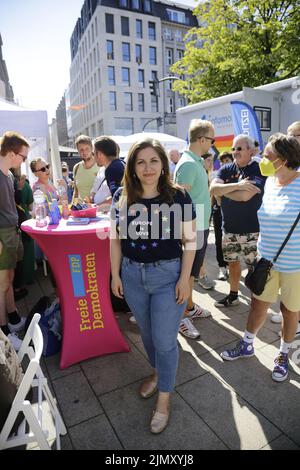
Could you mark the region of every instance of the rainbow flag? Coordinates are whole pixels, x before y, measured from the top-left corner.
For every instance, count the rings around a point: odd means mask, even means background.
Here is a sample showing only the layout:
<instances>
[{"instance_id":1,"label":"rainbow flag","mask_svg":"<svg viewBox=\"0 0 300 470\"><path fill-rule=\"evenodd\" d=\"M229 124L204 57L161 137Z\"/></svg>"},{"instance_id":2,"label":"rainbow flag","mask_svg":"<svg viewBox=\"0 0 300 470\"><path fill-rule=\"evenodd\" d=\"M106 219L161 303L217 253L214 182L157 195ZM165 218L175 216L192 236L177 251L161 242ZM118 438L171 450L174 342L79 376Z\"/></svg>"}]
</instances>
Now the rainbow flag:
<instances>
[{"instance_id":1,"label":"rainbow flag","mask_svg":"<svg viewBox=\"0 0 300 470\"><path fill-rule=\"evenodd\" d=\"M217 149L218 153L221 153L227 151L231 152L232 144L234 137L233 133L232 135L220 136L216 136L215 139L214 147Z\"/></svg>"}]
</instances>

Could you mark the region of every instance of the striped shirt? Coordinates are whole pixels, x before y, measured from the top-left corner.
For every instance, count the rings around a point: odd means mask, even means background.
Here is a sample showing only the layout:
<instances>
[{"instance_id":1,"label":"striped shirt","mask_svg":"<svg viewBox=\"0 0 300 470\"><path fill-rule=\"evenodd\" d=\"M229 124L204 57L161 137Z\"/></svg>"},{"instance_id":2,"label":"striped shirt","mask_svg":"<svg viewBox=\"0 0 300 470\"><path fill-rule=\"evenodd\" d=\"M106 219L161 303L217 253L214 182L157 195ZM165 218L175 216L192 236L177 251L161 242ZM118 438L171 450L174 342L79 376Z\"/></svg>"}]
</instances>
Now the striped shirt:
<instances>
[{"instance_id":1,"label":"striped shirt","mask_svg":"<svg viewBox=\"0 0 300 470\"><path fill-rule=\"evenodd\" d=\"M275 185L275 177L269 177L266 182L262 204L258 212L258 218L260 226L260 233L258 241L258 251L259 255L271 261L276 255L279 249L295 220L300 210L300 176L293 180L290 184L283 186ZM275 264L273 269L280 272L287 272L291 273L300 271L300 220Z\"/></svg>"}]
</instances>

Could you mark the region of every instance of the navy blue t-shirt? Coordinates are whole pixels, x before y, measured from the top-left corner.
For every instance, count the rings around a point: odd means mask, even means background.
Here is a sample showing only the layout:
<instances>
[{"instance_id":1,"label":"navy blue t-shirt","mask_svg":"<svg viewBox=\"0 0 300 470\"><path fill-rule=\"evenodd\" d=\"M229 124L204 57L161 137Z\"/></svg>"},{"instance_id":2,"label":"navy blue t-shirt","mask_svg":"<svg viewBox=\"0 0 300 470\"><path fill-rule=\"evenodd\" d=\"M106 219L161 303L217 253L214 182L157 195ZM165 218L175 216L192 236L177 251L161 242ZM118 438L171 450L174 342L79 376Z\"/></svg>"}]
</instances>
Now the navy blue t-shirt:
<instances>
[{"instance_id":1,"label":"navy blue t-shirt","mask_svg":"<svg viewBox=\"0 0 300 470\"><path fill-rule=\"evenodd\" d=\"M259 232L259 224L257 216L257 211L260 207L262 202L263 192L266 179L260 172L259 165L256 161L251 161L246 167L240 168L234 163L227 164L220 168L217 173L216 178L223 180L225 184L238 182L242 179L248 178L252 182L260 188L261 192L252 197L249 201L245 202L234 201L224 196L222 198L221 206L223 221L223 228L225 232L237 234L242 234L255 232Z\"/></svg>"},{"instance_id":2,"label":"navy blue t-shirt","mask_svg":"<svg viewBox=\"0 0 300 470\"><path fill-rule=\"evenodd\" d=\"M121 185L121 181L122 181L125 169L125 164L122 160L118 159L114 159L111 163L105 170L105 178L106 180L112 196L113 196L116 191Z\"/></svg>"},{"instance_id":3,"label":"navy blue t-shirt","mask_svg":"<svg viewBox=\"0 0 300 470\"><path fill-rule=\"evenodd\" d=\"M128 208L122 206L119 210L117 205L122 193L122 187L114 194L111 215L113 220L116 220L117 229L121 243L121 247L122 255L134 261L147 263L162 260L167 260L182 257L182 245L181 222L193 220L196 218L196 213L190 196L178 189L174 196L174 200L172 204L167 204L163 202L160 196L149 199L143 199L138 203L132 205Z\"/></svg>"}]
</instances>

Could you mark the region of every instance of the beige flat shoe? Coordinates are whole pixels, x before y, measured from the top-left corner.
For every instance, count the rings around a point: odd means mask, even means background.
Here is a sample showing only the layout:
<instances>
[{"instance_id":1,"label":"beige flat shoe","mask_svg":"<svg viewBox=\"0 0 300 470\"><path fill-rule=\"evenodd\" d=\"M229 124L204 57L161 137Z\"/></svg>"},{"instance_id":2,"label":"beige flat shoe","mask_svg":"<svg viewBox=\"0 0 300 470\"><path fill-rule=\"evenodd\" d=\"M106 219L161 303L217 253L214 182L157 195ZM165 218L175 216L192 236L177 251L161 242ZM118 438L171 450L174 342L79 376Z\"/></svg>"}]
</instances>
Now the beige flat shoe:
<instances>
[{"instance_id":1,"label":"beige flat shoe","mask_svg":"<svg viewBox=\"0 0 300 470\"><path fill-rule=\"evenodd\" d=\"M148 378L144 380L140 388L139 393L141 397L146 399L149 398L155 394L157 390L157 381L152 381Z\"/></svg>"},{"instance_id":2,"label":"beige flat shoe","mask_svg":"<svg viewBox=\"0 0 300 470\"><path fill-rule=\"evenodd\" d=\"M170 413L164 414L154 410L150 425L150 431L155 434L161 433L167 426L168 425L169 417Z\"/></svg>"}]
</instances>

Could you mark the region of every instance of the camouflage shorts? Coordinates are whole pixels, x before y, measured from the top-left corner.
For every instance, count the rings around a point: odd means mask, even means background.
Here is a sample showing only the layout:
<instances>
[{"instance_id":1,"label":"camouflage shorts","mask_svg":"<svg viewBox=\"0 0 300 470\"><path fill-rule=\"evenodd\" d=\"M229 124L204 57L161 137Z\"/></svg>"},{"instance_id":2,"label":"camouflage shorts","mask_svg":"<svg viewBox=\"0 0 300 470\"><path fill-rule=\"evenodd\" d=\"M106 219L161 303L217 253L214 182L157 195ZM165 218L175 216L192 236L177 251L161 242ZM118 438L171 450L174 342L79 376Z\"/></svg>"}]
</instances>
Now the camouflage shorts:
<instances>
[{"instance_id":1,"label":"camouflage shorts","mask_svg":"<svg viewBox=\"0 0 300 470\"><path fill-rule=\"evenodd\" d=\"M223 233L222 244L223 254L224 260L228 262L239 261L244 260L246 264L252 264L256 258L257 250L257 243L259 232L253 233L241 234Z\"/></svg>"}]
</instances>

